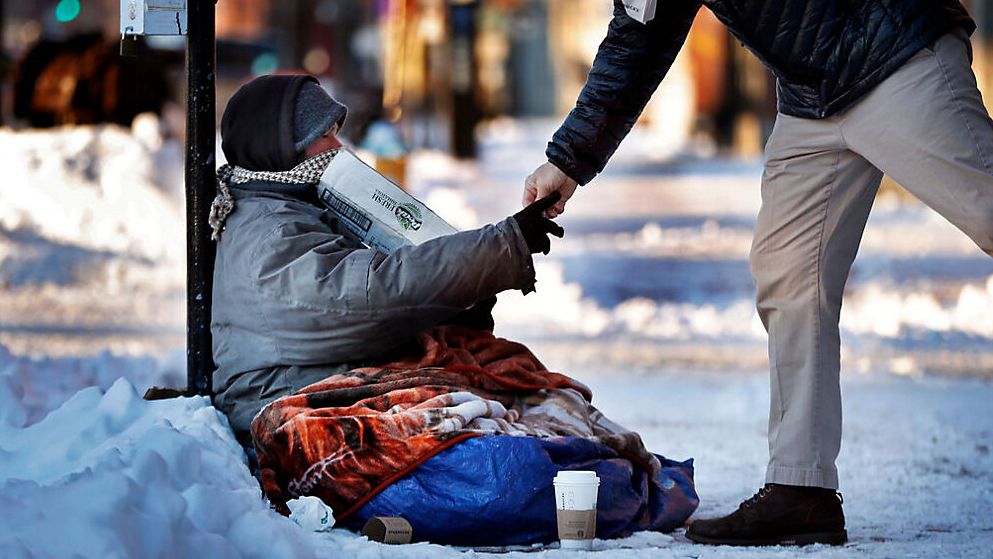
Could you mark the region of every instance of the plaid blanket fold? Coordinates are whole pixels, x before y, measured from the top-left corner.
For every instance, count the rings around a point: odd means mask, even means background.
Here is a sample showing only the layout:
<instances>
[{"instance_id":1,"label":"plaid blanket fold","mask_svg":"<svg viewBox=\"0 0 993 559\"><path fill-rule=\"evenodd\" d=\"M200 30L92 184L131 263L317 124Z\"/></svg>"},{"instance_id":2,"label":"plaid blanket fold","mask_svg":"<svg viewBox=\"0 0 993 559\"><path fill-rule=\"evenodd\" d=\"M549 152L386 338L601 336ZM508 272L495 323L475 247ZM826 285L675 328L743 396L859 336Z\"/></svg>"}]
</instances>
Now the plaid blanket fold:
<instances>
[{"instance_id":1,"label":"plaid blanket fold","mask_svg":"<svg viewBox=\"0 0 993 559\"><path fill-rule=\"evenodd\" d=\"M316 495L331 506L339 520L351 515L377 493L436 454L465 439L490 434L541 437L575 436L598 440L651 472L659 472L659 460L645 449L639 436L611 422L590 404L592 395L586 386L562 374L548 371L524 345L493 336L488 332L447 325L426 332L420 336L420 352L383 367L358 369L329 377L266 406L252 423L252 433L261 469L263 488L275 509L287 515L286 501L301 495Z\"/></svg>"}]
</instances>

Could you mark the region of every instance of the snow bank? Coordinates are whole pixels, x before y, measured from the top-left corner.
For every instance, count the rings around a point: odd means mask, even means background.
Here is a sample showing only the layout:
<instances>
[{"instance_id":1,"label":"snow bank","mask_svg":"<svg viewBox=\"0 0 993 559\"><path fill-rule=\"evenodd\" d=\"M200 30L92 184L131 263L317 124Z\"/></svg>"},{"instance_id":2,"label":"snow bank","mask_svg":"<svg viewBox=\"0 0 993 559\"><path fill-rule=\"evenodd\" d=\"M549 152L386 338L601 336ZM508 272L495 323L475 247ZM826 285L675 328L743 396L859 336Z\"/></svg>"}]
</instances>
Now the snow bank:
<instances>
[{"instance_id":1,"label":"snow bank","mask_svg":"<svg viewBox=\"0 0 993 559\"><path fill-rule=\"evenodd\" d=\"M83 389L37 424L23 428L24 412L4 379L0 378L0 505L5 510L0 523L0 557L178 557L233 557L302 558L325 556L376 558L462 557L461 550L435 545L384 546L342 529L323 534L309 532L270 510L255 479L249 474L241 448L234 439L225 418L202 397L150 402L141 400L130 381L118 380L104 393L95 387ZM669 535L642 534L630 539L597 543L601 549L642 548L671 542ZM582 552L556 553L559 557L579 557Z\"/></svg>"},{"instance_id":2,"label":"snow bank","mask_svg":"<svg viewBox=\"0 0 993 559\"><path fill-rule=\"evenodd\" d=\"M0 183L0 343L8 353L0 355L0 369L10 364L10 356L94 355L111 349L117 354L164 354L181 347L184 324L185 232L182 193L183 154L178 142L163 140L155 116L142 115L131 130L111 125L16 131L0 128L0 160L5 178Z\"/></svg>"},{"instance_id":3,"label":"snow bank","mask_svg":"<svg viewBox=\"0 0 993 559\"><path fill-rule=\"evenodd\" d=\"M157 165L158 146L142 140L126 129L109 125L94 127L69 127L48 131L11 131L0 128L0 150L5 177L0 183L0 229L8 231L31 231L48 240L92 249L122 252L154 259L183 260L184 215L175 192L164 192L160 182L163 176L174 176ZM162 243L163 238L176 239L175 243Z\"/></svg>"},{"instance_id":4,"label":"snow bank","mask_svg":"<svg viewBox=\"0 0 993 559\"><path fill-rule=\"evenodd\" d=\"M942 302L933 290L903 292L883 283L870 284L851 297L845 304L842 315L842 326L853 333L872 335L889 338L896 338L914 332L928 331L945 333L954 332L993 340L993 276L989 276L984 285L965 284L950 301Z\"/></svg>"},{"instance_id":5,"label":"snow bank","mask_svg":"<svg viewBox=\"0 0 993 559\"><path fill-rule=\"evenodd\" d=\"M8 416L1 426L0 501L4 509L4 520L0 525L0 555L7 557L26 556L55 557L193 557L258 556L262 550L267 557L313 557L295 524L269 511L243 461L241 449L233 439L225 419L202 397L159 402L142 402L130 383L120 379L103 395L96 387L82 390L39 423L21 430Z\"/></svg>"},{"instance_id":6,"label":"snow bank","mask_svg":"<svg viewBox=\"0 0 993 559\"><path fill-rule=\"evenodd\" d=\"M6 383L10 391L17 393L16 400L28 424L34 423L60 406L77 391L92 386L105 391L119 379L125 378L141 392L151 386L174 387L185 387L186 356L184 351L177 351L164 358L158 358L148 354L130 355L119 355L106 351L90 356L36 356L16 355L0 344L0 383Z\"/></svg>"},{"instance_id":7,"label":"snow bank","mask_svg":"<svg viewBox=\"0 0 993 559\"><path fill-rule=\"evenodd\" d=\"M500 332L513 332L524 337L622 337L668 341L703 340L765 340L765 333L751 299L739 299L727 305L710 304L705 302L677 303L639 298L629 299L610 309L602 306L585 294L580 285L565 281L562 263L551 261L537 261L537 294L525 297L518 292L508 292L500 296L500 303L493 312ZM926 287L917 290L901 289L887 280L868 282L846 296L841 317L842 332L850 336L861 335L888 339L919 338L922 332L954 333L993 341L993 275L980 284L967 283L955 289L948 300Z\"/></svg>"},{"instance_id":8,"label":"snow bank","mask_svg":"<svg viewBox=\"0 0 993 559\"><path fill-rule=\"evenodd\" d=\"M501 295L493 314L500 333L514 332L519 337L604 337L632 336L639 338L678 340L721 338L740 338L753 339L765 335L751 301L742 301L725 308L709 304L676 303L660 302L643 298L630 299L612 308L605 308L585 295L580 285L565 281L562 265L556 261L539 261L535 263L537 282L537 294L524 296L519 292L507 292Z\"/></svg>"},{"instance_id":9,"label":"snow bank","mask_svg":"<svg viewBox=\"0 0 993 559\"><path fill-rule=\"evenodd\" d=\"M184 285L185 225L181 180L183 164L180 146L174 141L164 141L155 128L156 119L148 114L135 120L134 131L112 125L17 131L0 128L0 161L5 173L0 189L0 286L20 287L45 284L101 286L110 296L138 288L171 288Z\"/></svg>"},{"instance_id":10,"label":"snow bank","mask_svg":"<svg viewBox=\"0 0 993 559\"><path fill-rule=\"evenodd\" d=\"M24 414L9 386L0 379L0 557L52 557L260 557L271 558L354 557L364 559L443 559L465 557L580 559L589 553L538 547L470 550L427 544L388 547L339 528L326 533L309 532L268 509L223 416L202 397L143 402L129 381L119 379L107 391L85 388L37 424L23 428ZM741 549L701 547L687 543L677 534L640 533L624 539L595 542L602 556L614 558L671 557L760 558L877 556L904 557L917 554L938 559L982 556L993 542L988 500L993 496L993 416L988 411L993 387L983 382L915 381L890 377L874 377L846 383L846 447L840 461L851 543L844 547ZM649 447L696 456L703 517L724 513L758 486L765 460L764 411L768 405L768 385L764 375L707 376L678 374L648 377L590 378L600 409L639 431ZM880 413L901 421L879 421Z\"/></svg>"}]
</instances>

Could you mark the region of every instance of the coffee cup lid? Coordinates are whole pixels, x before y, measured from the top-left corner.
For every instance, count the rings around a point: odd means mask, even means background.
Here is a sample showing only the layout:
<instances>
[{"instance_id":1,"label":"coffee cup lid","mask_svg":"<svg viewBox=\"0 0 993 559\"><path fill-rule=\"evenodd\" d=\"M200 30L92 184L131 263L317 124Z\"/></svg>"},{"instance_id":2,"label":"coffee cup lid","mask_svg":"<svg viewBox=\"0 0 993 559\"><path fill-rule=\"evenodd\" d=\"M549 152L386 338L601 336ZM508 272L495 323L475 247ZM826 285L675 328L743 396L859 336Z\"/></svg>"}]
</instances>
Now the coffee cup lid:
<instances>
[{"instance_id":1,"label":"coffee cup lid","mask_svg":"<svg viewBox=\"0 0 993 559\"><path fill-rule=\"evenodd\" d=\"M578 483L582 484L599 483L599 479L595 471L559 471L553 481L557 483Z\"/></svg>"}]
</instances>

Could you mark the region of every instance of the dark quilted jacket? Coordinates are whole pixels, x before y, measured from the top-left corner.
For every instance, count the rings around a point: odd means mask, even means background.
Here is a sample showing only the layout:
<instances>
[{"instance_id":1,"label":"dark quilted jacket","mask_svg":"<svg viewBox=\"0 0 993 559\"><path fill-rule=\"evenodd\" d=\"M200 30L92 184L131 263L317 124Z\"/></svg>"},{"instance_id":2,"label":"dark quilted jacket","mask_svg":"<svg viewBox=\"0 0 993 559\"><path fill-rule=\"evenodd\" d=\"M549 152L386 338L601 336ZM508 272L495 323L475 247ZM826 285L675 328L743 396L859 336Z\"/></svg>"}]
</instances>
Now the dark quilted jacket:
<instances>
[{"instance_id":1,"label":"dark quilted jacket","mask_svg":"<svg viewBox=\"0 0 993 559\"><path fill-rule=\"evenodd\" d=\"M920 49L954 27L961 26L971 33L976 26L958 0L707 0L703 2L776 76L780 113L807 118L825 118L841 110L871 90ZM631 127L677 55L701 2L697 0L660 0L656 17L645 26L627 16L620 1L615 0L614 16L577 104L545 150L549 160L582 185L599 173Z\"/></svg>"}]
</instances>

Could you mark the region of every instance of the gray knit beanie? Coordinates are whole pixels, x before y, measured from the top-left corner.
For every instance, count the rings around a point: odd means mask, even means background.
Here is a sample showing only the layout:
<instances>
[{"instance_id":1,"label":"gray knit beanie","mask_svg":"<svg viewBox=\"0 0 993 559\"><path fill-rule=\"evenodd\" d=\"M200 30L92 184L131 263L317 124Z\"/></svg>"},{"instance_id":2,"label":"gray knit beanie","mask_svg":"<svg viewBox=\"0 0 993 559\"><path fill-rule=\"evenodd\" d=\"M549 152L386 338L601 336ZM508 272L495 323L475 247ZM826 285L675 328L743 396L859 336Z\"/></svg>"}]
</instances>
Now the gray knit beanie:
<instances>
[{"instance_id":1,"label":"gray knit beanie","mask_svg":"<svg viewBox=\"0 0 993 559\"><path fill-rule=\"evenodd\" d=\"M297 95L294 110L294 147L297 152L302 152L308 146L324 134L336 123L341 127L347 114L347 108L333 98L317 82L309 80L303 83Z\"/></svg>"}]
</instances>

